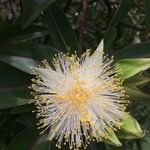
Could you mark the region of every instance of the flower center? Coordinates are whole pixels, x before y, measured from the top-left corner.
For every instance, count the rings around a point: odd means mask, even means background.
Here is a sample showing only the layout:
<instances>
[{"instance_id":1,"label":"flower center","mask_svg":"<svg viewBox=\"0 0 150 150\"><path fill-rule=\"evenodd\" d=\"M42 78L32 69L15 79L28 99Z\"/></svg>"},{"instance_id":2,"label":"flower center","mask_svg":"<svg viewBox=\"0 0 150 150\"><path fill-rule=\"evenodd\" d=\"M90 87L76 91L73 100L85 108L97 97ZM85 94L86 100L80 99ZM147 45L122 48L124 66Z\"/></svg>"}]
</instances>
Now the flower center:
<instances>
[{"instance_id":1,"label":"flower center","mask_svg":"<svg viewBox=\"0 0 150 150\"><path fill-rule=\"evenodd\" d=\"M69 90L66 94L62 95L57 95L57 99L61 101L62 100L64 100L68 102L80 112L80 120L83 122L89 122L90 118L89 113L88 113L86 108L90 95L91 95L90 91L89 91L84 88L83 87L83 83L79 82L77 82L73 87L73 88ZM76 112L72 112L73 115Z\"/></svg>"},{"instance_id":2,"label":"flower center","mask_svg":"<svg viewBox=\"0 0 150 150\"><path fill-rule=\"evenodd\" d=\"M68 101L76 106L81 107L86 103L89 97L90 93L88 91L84 90L83 89L81 86L82 85L77 85L67 93L66 96L67 101Z\"/></svg>"},{"instance_id":3,"label":"flower center","mask_svg":"<svg viewBox=\"0 0 150 150\"><path fill-rule=\"evenodd\" d=\"M83 107L88 100L89 96L90 96L90 92L84 88L83 89L82 84L77 82L73 87L73 88L69 90L69 91L64 94L60 95L62 94L59 94L56 96L57 100L62 101L60 100L64 100L76 106L77 107Z\"/></svg>"}]
</instances>

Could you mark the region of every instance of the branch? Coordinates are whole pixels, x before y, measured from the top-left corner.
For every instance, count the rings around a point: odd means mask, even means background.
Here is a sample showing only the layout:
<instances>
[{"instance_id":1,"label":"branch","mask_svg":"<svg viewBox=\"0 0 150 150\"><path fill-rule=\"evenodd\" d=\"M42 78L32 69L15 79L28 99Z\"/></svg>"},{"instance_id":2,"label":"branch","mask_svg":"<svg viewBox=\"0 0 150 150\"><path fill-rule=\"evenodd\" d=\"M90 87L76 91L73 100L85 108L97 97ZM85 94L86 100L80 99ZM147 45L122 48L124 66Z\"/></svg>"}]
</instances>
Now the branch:
<instances>
[{"instance_id":1,"label":"branch","mask_svg":"<svg viewBox=\"0 0 150 150\"><path fill-rule=\"evenodd\" d=\"M112 11L111 4L109 0L104 0L105 6L106 4L108 14L108 18L111 19L112 15Z\"/></svg>"},{"instance_id":2,"label":"branch","mask_svg":"<svg viewBox=\"0 0 150 150\"><path fill-rule=\"evenodd\" d=\"M79 47L82 52L83 47L84 37L84 31L86 22L87 14L88 10L87 12L88 8L88 0L83 0L83 8L82 17L80 21L79 32Z\"/></svg>"},{"instance_id":3,"label":"branch","mask_svg":"<svg viewBox=\"0 0 150 150\"><path fill-rule=\"evenodd\" d=\"M19 0L20 6L21 16L23 12L23 11L22 7L23 8L22 0Z\"/></svg>"},{"instance_id":4,"label":"branch","mask_svg":"<svg viewBox=\"0 0 150 150\"><path fill-rule=\"evenodd\" d=\"M71 2L70 5L82 5L84 3L80 2ZM95 2L98 2L98 0L91 0L86 3L91 4Z\"/></svg>"},{"instance_id":5,"label":"branch","mask_svg":"<svg viewBox=\"0 0 150 150\"><path fill-rule=\"evenodd\" d=\"M12 0L8 0L8 1L12 15L13 15L13 20L16 20L16 15L14 9L12 5Z\"/></svg>"},{"instance_id":6,"label":"branch","mask_svg":"<svg viewBox=\"0 0 150 150\"><path fill-rule=\"evenodd\" d=\"M67 0L66 3L65 8L64 6L64 10L66 13L68 9L70 5L70 4L72 1L73 0Z\"/></svg>"}]
</instances>

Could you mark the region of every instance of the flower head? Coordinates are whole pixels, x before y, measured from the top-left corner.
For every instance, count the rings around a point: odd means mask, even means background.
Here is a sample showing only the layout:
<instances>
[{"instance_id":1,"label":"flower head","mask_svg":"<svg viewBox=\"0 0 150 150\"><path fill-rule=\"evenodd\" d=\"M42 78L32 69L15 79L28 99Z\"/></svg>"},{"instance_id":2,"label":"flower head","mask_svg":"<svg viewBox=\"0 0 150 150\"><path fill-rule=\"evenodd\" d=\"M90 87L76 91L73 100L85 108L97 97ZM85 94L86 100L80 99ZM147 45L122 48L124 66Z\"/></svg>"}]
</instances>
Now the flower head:
<instances>
[{"instance_id":1,"label":"flower head","mask_svg":"<svg viewBox=\"0 0 150 150\"><path fill-rule=\"evenodd\" d=\"M123 88L121 79L118 78L117 73L118 70L115 66L113 62L113 57L108 59L108 56L103 56L102 47L103 49L103 41L100 46L91 56L90 54L90 50L88 50L79 58L76 54L70 55L61 53L53 59L52 68L45 59L43 62L43 67L36 68L37 78L33 80L32 88L35 90L35 102L37 109L36 108L37 115L40 119L38 124L40 128L43 128L43 132L49 128L49 140L57 139L57 143L56 146L60 148L62 144L68 142L70 149L77 149L82 146L86 147L88 143L92 140L102 141L104 137L107 138L108 130L110 128L115 130L121 127L122 121L125 117L127 113L125 111L128 101Z\"/></svg>"}]
</instances>

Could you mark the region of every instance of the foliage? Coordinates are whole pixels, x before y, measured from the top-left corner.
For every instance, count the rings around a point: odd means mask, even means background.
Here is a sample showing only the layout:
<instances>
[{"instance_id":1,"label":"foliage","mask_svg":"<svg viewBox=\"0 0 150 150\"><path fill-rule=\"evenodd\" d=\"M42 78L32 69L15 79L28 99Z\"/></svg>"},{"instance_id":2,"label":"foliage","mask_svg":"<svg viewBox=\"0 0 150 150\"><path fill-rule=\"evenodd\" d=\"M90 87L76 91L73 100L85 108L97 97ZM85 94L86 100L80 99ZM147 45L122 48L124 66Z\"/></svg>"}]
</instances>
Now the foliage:
<instances>
[{"instance_id":1,"label":"foliage","mask_svg":"<svg viewBox=\"0 0 150 150\"><path fill-rule=\"evenodd\" d=\"M28 88L35 73L33 68L40 64L43 59L51 60L60 51L71 53L75 51L80 55L87 49L91 48L94 51L103 37L105 44L105 52L109 54L113 54L118 65L123 72L121 76L124 80L123 83L127 92L131 98L131 103L129 110L134 117L128 116L122 128L118 133L110 132L108 139L104 142L97 143L93 142L88 147L89 150L96 150L100 149L105 150L150 150L150 119L149 115L150 111L150 97L149 93L150 89L150 73L148 69L150 66L150 44L149 40L150 36L150 0L100 0L86 0L82 1L69 0L0 0L0 149L15 150L19 149L24 150L30 149L33 150L42 150L55 149L55 141L49 142L47 138L48 132L40 135L35 125L37 121L32 111L34 104L27 104L33 99ZM136 139L143 136L142 130L137 122L134 118L136 118L139 122L146 135L140 139ZM123 143L122 148L114 147L120 145ZM87 8L82 4L87 2Z\"/></svg>"}]
</instances>

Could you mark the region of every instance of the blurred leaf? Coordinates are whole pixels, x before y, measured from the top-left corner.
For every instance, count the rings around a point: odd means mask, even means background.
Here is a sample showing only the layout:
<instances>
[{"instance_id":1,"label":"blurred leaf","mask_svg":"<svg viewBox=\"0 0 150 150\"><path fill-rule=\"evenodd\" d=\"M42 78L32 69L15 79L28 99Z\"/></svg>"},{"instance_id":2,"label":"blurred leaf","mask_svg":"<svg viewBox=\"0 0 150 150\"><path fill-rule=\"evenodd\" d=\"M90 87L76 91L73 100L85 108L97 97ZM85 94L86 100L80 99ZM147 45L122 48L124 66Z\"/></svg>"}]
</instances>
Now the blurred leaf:
<instances>
[{"instance_id":1,"label":"blurred leaf","mask_svg":"<svg viewBox=\"0 0 150 150\"><path fill-rule=\"evenodd\" d=\"M15 43L11 43L3 44L1 42L0 47L0 55L10 55L26 57L42 60L44 59L51 60L59 51L53 48L49 47L39 44L31 42L19 42Z\"/></svg>"},{"instance_id":2,"label":"blurred leaf","mask_svg":"<svg viewBox=\"0 0 150 150\"><path fill-rule=\"evenodd\" d=\"M138 86L148 83L149 81L150 83L150 78L144 75L143 76L143 71L142 71L138 73L133 76L132 77L125 80L124 83L125 86L135 86L133 87Z\"/></svg>"},{"instance_id":3,"label":"blurred leaf","mask_svg":"<svg viewBox=\"0 0 150 150\"><path fill-rule=\"evenodd\" d=\"M17 69L6 64L0 63L0 71L1 69L0 78L0 87L4 87L4 89L9 87L11 88L11 86L15 85L17 86L21 86L21 87L25 84L26 86L30 84L31 76ZM15 87L13 87L14 91L15 89Z\"/></svg>"},{"instance_id":4,"label":"blurred leaf","mask_svg":"<svg viewBox=\"0 0 150 150\"><path fill-rule=\"evenodd\" d=\"M32 146L31 150L49 150L51 145L49 140L48 139L48 134L43 134L39 136L39 137Z\"/></svg>"},{"instance_id":5,"label":"blurred leaf","mask_svg":"<svg viewBox=\"0 0 150 150\"><path fill-rule=\"evenodd\" d=\"M57 4L58 3L53 2L45 12L45 17L48 24L50 35L53 41L57 48L61 49L61 50L70 52L70 49L73 52L79 50L77 40L74 32L67 18L64 13L61 9Z\"/></svg>"},{"instance_id":6,"label":"blurred leaf","mask_svg":"<svg viewBox=\"0 0 150 150\"><path fill-rule=\"evenodd\" d=\"M0 41L14 41L29 40L41 37L49 33L48 29L45 27L41 25L37 25L35 24L28 27L27 29L23 30L22 26L20 25L22 24L16 23L18 24L14 24L8 25L0 29Z\"/></svg>"},{"instance_id":7,"label":"blurred leaf","mask_svg":"<svg viewBox=\"0 0 150 150\"><path fill-rule=\"evenodd\" d=\"M104 149L105 150L105 144L102 142L91 141L89 145L88 146L87 150L99 150L100 147L102 150ZM64 150L66 150L65 148ZM112 145L111 144L111 146L112 146Z\"/></svg>"},{"instance_id":8,"label":"blurred leaf","mask_svg":"<svg viewBox=\"0 0 150 150\"><path fill-rule=\"evenodd\" d=\"M110 30L117 25L120 21L124 19L124 18L127 14L128 12L132 7L134 3L134 0L121 0L117 10L114 16L110 22L109 28L108 32Z\"/></svg>"},{"instance_id":9,"label":"blurred leaf","mask_svg":"<svg viewBox=\"0 0 150 150\"><path fill-rule=\"evenodd\" d=\"M36 74L35 73L34 68L36 68L39 66L37 65L41 63L36 60L32 60L34 59L24 57L14 56L2 55L4 56L0 56L0 61L10 65L16 67L16 68L21 70L32 75Z\"/></svg>"},{"instance_id":10,"label":"blurred leaf","mask_svg":"<svg viewBox=\"0 0 150 150\"><path fill-rule=\"evenodd\" d=\"M24 6L23 21L23 27L25 28L30 24L44 11L54 0L32 0L28 1L30 0L25 0L25 2L23 6Z\"/></svg>"},{"instance_id":11,"label":"blurred leaf","mask_svg":"<svg viewBox=\"0 0 150 150\"><path fill-rule=\"evenodd\" d=\"M39 131L37 130L35 126L30 126L32 127L29 127L25 129L12 139L8 145L6 149L7 150L20 150L18 149L23 150L27 150L31 148L34 142L39 135Z\"/></svg>"},{"instance_id":12,"label":"blurred leaf","mask_svg":"<svg viewBox=\"0 0 150 150\"><path fill-rule=\"evenodd\" d=\"M0 92L0 109L4 109L14 107L20 105L28 104L31 100L29 98L28 100L26 96L29 95L29 91L28 93L27 90L23 89L25 90L21 89L23 90L12 91L2 92Z\"/></svg>"},{"instance_id":13,"label":"blurred leaf","mask_svg":"<svg viewBox=\"0 0 150 150\"><path fill-rule=\"evenodd\" d=\"M135 44L128 46L127 46L121 49L114 54L116 60L120 59L133 58L141 58L150 57L150 42L145 42L141 43Z\"/></svg>"},{"instance_id":14,"label":"blurred leaf","mask_svg":"<svg viewBox=\"0 0 150 150\"><path fill-rule=\"evenodd\" d=\"M43 59L47 59L48 61L52 61L52 58L59 52L51 48L49 48L41 45L35 44L29 42L25 43L27 42L24 43L11 43L7 45L1 45L0 48L0 54L2 54L0 57L0 61L3 62L4 62L21 70L30 74L34 74L34 68L41 64L41 63L38 59L42 60ZM32 57L37 59L36 60L31 58L28 57ZM16 56L9 56L11 55L18 55ZM22 57L22 56L26 56L27 57ZM4 55L5 54L7 55Z\"/></svg>"},{"instance_id":15,"label":"blurred leaf","mask_svg":"<svg viewBox=\"0 0 150 150\"><path fill-rule=\"evenodd\" d=\"M104 38L105 40L105 48L106 52L108 52L109 54L111 46L116 37L116 35L115 26L121 21L122 21L127 14L128 12L132 7L134 3L134 0L121 0L116 12L114 16L110 22L109 27L106 33Z\"/></svg>"},{"instance_id":16,"label":"blurred leaf","mask_svg":"<svg viewBox=\"0 0 150 150\"><path fill-rule=\"evenodd\" d=\"M133 137L140 138L144 136L144 133L141 128L137 121L131 116L129 114L123 121L123 126L122 124L120 131L119 129L117 133L116 131L117 136L121 138L126 137L127 137L127 136L124 136L128 134L128 135L128 138L130 134L130 138L133 134Z\"/></svg>"},{"instance_id":17,"label":"blurred leaf","mask_svg":"<svg viewBox=\"0 0 150 150\"><path fill-rule=\"evenodd\" d=\"M141 58L137 59L122 59L117 61L117 62L119 65L119 67L123 73L121 74L120 75L122 79L126 79L131 77L139 72L143 71L149 68L150 68L150 59L148 58Z\"/></svg>"},{"instance_id":18,"label":"blurred leaf","mask_svg":"<svg viewBox=\"0 0 150 150\"><path fill-rule=\"evenodd\" d=\"M27 111L29 112L25 112L18 115L17 113L17 118L15 119L16 121L17 122L22 124L26 126L29 126L33 124L36 124L37 122L35 118L35 115L32 114L32 111ZM33 111L33 108L32 109Z\"/></svg>"},{"instance_id":19,"label":"blurred leaf","mask_svg":"<svg viewBox=\"0 0 150 150\"><path fill-rule=\"evenodd\" d=\"M147 132L144 138L143 137L140 141L141 150L149 150L150 148L150 133L148 132Z\"/></svg>"},{"instance_id":20,"label":"blurred leaf","mask_svg":"<svg viewBox=\"0 0 150 150\"><path fill-rule=\"evenodd\" d=\"M10 116L6 113L7 114L5 118L7 118L5 122L2 124L0 124L0 134L1 132L0 137L0 146L1 144L3 145L1 150L5 149L6 145L7 142L8 144L8 142L10 138L10 137L14 136L24 128L24 125L20 124L21 123L16 123L13 117L8 117Z\"/></svg>"},{"instance_id":21,"label":"blurred leaf","mask_svg":"<svg viewBox=\"0 0 150 150\"><path fill-rule=\"evenodd\" d=\"M110 54L111 48L112 50L112 45L117 35L116 29L115 28L111 28L113 29L108 33L110 34L106 34L106 36L104 38L104 46L105 52Z\"/></svg>"},{"instance_id":22,"label":"blurred leaf","mask_svg":"<svg viewBox=\"0 0 150 150\"><path fill-rule=\"evenodd\" d=\"M106 139L103 139L103 141L109 144L117 146L122 146L122 145L115 134L113 130L109 129L108 134Z\"/></svg>"},{"instance_id":23,"label":"blurred leaf","mask_svg":"<svg viewBox=\"0 0 150 150\"><path fill-rule=\"evenodd\" d=\"M118 147L106 144L105 145L106 150L123 150L123 147Z\"/></svg>"},{"instance_id":24,"label":"blurred leaf","mask_svg":"<svg viewBox=\"0 0 150 150\"><path fill-rule=\"evenodd\" d=\"M136 101L145 105L148 106L150 105L150 95L147 94L142 92L142 91L135 87L125 87L125 89L127 93L130 97L130 99Z\"/></svg>"},{"instance_id":25,"label":"blurred leaf","mask_svg":"<svg viewBox=\"0 0 150 150\"><path fill-rule=\"evenodd\" d=\"M29 105L24 105L15 107L10 110L10 114L21 114L25 113L32 112L34 106L32 105L27 104Z\"/></svg>"},{"instance_id":26,"label":"blurred leaf","mask_svg":"<svg viewBox=\"0 0 150 150\"><path fill-rule=\"evenodd\" d=\"M24 73L12 67L5 64L1 64L0 62L0 68L2 72L0 75L0 109L8 108L20 105L22 105L26 104L30 101L31 97L28 87L30 84L30 76L28 74L24 74Z\"/></svg>"},{"instance_id":27,"label":"blurred leaf","mask_svg":"<svg viewBox=\"0 0 150 150\"><path fill-rule=\"evenodd\" d=\"M149 30L150 30L150 1L148 0L144 0L144 5L146 13L146 29Z\"/></svg>"}]
</instances>

